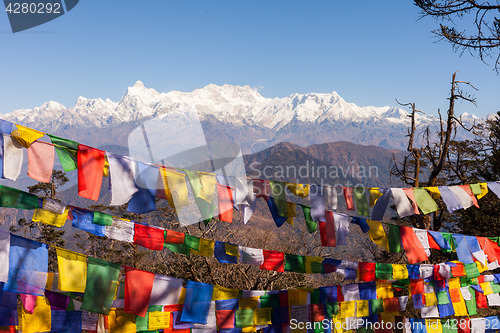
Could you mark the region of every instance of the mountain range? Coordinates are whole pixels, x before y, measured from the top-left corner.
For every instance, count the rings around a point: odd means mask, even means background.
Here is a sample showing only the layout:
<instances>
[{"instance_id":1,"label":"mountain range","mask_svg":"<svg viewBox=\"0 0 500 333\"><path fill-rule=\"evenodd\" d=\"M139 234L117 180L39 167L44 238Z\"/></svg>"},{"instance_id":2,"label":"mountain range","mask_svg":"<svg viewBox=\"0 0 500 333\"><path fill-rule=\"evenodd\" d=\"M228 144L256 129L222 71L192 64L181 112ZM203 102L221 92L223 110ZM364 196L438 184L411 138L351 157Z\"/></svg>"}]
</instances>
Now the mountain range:
<instances>
[{"instance_id":1,"label":"mountain range","mask_svg":"<svg viewBox=\"0 0 500 333\"><path fill-rule=\"evenodd\" d=\"M196 111L207 141L224 140L239 144L244 153L255 153L282 142L288 142L302 146L307 146L338 141L343 141L386 148L405 149L407 131L409 124L408 112L402 108L389 106L379 107L368 106L362 107L347 102L335 92L325 93L294 94L283 98L265 98L257 91L248 86L218 85L211 84L191 92L172 91L164 93L146 87L139 81L129 88L117 103L109 99L88 99L80 96L73 107L66 107L59 103L50 101L32 109L18 109L1 117L6 120L97 147L105 147L121 154L127 145L128 133L146 121L163 118L175 114ZM428 126L432 132L439 130L439 118L419 113L416 118L417 127L422 129ZM461 116L465 126L482 120L466 113ZM169 131L168 124L158 121L159 131ZM466 137L467 133L459 131L458 138Z\"/></svg>"}]
</instances>

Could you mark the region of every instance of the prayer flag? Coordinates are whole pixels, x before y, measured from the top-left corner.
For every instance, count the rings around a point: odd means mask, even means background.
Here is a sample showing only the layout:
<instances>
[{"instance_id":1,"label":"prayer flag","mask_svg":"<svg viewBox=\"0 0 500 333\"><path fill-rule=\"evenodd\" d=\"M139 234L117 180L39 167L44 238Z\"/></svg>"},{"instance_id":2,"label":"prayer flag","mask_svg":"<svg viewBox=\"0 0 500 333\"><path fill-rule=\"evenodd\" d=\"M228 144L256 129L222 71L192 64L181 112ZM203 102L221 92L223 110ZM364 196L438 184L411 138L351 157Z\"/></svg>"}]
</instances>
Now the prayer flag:
<instances>
[{"instance_id":1,"label":"prayer flag","mask_svg":"<svg viewBox=\"0 0 500 333\"><path fill-rule=\"evenodd\" d=\"M51 182L53 168L54 156L54 147L48 143L42 142L34 142L28 149L28 175L32 178L40 182L49 183Z\"/></svg>"},{"instance_id":2,"label":"prayer flag","mask_svg":"<svg viewBox=\"0 0 500 333\"><path fill-rule=\"evenodd\" d=\"M86 285L84 297L81 309L102 314L109 314L112 303L115 296L118 285L118 280L120 265L119 265L92 257L88 257L88 263Z\"/></svg>"},{"instance_id":3,"label":"prayer flag","mask_svg":"<svg viewBox=\"0 0 500 333\"><path fill-rule=\"evenodd\" d=\"M125 304L124 308L126 313L132 313L143 318L146 315L156 274L149 272L140 270L129 267L125 267Z\"/></svg>"},{"instance_id":4,"label":"prayer flag","mask_svg":"<svg viewBox=\"0 0 500 333\"><path fill-rule=\"evenodd\" d=\"M78 169L78 194L83 197L94 201L98 200L102 182L104 163L105 152L101 150L80 144L78 147L77 161Z\"/></svg>"}]
</instances>

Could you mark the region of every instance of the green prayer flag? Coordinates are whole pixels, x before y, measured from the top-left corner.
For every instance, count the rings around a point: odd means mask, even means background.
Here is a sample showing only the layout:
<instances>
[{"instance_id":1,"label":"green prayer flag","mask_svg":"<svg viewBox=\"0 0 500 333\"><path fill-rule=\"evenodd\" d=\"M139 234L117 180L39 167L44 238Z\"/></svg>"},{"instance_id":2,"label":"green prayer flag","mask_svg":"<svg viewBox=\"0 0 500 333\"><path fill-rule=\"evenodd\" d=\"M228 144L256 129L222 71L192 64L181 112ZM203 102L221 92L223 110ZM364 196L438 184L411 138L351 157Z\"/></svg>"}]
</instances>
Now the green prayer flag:
<instances>
[{"instance_id":1,"label":"green prayer flag","mask_svg":"<svg viewBox=\"0 0 500 333\"><path fill-rule=\"evenodd\" d=\"M254 310L252 309L240 309L235 312L235 326L240 328L253 326L254 322Z\"/></svg>"},{"instance_id":2,"label":"green prayer flag","mask_svg":"<svg viewBox=\"0 0 500 333\"><path fill-rule=\"evenodd\" d=\"M457 327L457 323L456 319L441 319L442 333L456 333L458 332Z\"/></svg>"},{"instance_id":3,"label":"green prayer flag","mask_svg":"<svg viewBox=\"0 0 500 333\"><path fill-rule=\"evenodd\" d=\"M355 187L353 191L353 194L356 207L358 215L368 217L370 216L369 211L369 205L368 200L366 194L366 188L364 187Z\"/></svg>"},{"instance_id":4,"label":"green prayer flag","mask_svg":"<svg viewBox=\"0 0 500 333\"><path fill-rule=\"evenodd\" d=\"M471 184L469 185L471 190L474 195L478 195L482 194L482 192L481 187L479 183L475 184Z\"/></svg>"},{"instance_id":5,"label":"green prayer flag","mask_svg":"<svg viewBox=\"0 0 500 333\"><path fill-rule=\"evenodd\" d=\"M437 204L428 192L424 188L418 187L420 188L414 188L414 196L418 206L420 209L424 214L428 214L430 213L438 210L438 206Z\"/></svg>"},{"instance_id":6,"label":"green prayer flag","mask_svg":"<svg viewBox=\"0 0 500 333\"><path fill-rule=\"evenodd\" d=\"M323 267L322 263L317 262L314 261L310 262L311 272L312 273L322 273L323 271Z\"/></svg>"},{"instance_id":7,"label":"green prayer flag","mask_svg":"<svg viewBox=\"0 0 500 333\"><path fill-rule=\"evenodd\" d=\"M442 235L445 240L450 246L451 249L449 250L443 249L440 251L445 252L452 252L456 247L455 248L455 243L453 237L452 238L452 233L441 232Z\"/></svg>"},{"instance_id":8,"label":"green prayer flag","mask_svg":"<svg viewBox=\"0 0 500 333\"><path fill-rule=\"evenodd\" d=\"M92 257L88 257L88 262L86 286L82 306L81 304L81 309L92 312L108 315L118 286L118 281L120 265Z\"/></svg>"},{"instance_id":9,"label":"green prayer flag","mask_svg":"<svg viewBox=\"0 0 500 333\"><path fill-rule=\"evenodd\" d=\"M312 293L310 295L310 303L313 304L320 304L320 290L318 289L314 289Z\"/></svg>"},{"instance_id":10,"label":"green prayer flag","mask_svg":"<svg viewBox=\"0 0 500 333\"><path fill-rule=\"evenodd\" d=\"M384 310L383 299L373 299L375 300L370 300L371 313L374 314L378 314L384 312Z\"/></svg>"},{"instance_id":11,"label":"green prayer flag","mask_svg":"<svg viewBox=\"0 0 500 333\"><path fill-rule=\"evenodd\" d=\"M407 279L397 280L392 283L392 286L396 288L405 289L410 284L410 280L408 277Z\"/></svg>"},{"instance_id":12,"label":"green prayer flag","mask_svg":"<svg viewBox=\"0 0 500 333\"><path fill-rule=\"evenodd\" d=\"M316 333L323 333L325 332L323 328L323 323L320 321L315 321L317 322L313 322L313 332Z\"/></svg>"},{"instance_id":13,"label":"green prayer flag","mask_svg":"<svg viewBox=\"0 0 500 333\"><path fill-rule=\"evenodd\" d=\"M492 289L493 293L500 293L500 284L495 283L493 282L489 282Z\"/></svg>"},{"instance_id":14,"label":"green prayer flag","mask_svg":"<svg viewBox=\"0 0 500 333\"><path fill-rule=\"evenodd\" d=\"M271 294L267 295L263 295L260 297L261 307L262 308L275 308L280 306L279 294Z\"/></svg>"},{"instance_id":15,"label":"green prayer flag","mask_svg":"<svg viewBox=\"0 0 500 333\"><path fill-rule=\"evenodd\" d=\"M46 134L50 137L52 143L53 143L60 162L65 172L71 171L77 169L77 156L78 148L79 144L74 141L62 138L50 134Z\"/></svg>"},{"instance_id":16,"label":"green prayer flag","mask_svg":"<svg viewBox=\"0 0 500 333\"><path fill-rule=\"evenodd\" d=\"M438 302L439 305L443 305L451 303L450 302L450 298L449 300L448 294L447 292L443 290L436 293L437 298Z\"/></svg>"},{"instance_id":17,"label":"green prayer flag","mask_svg":"<svg viewBox=\"0 0 500 333\"><path fill-rule=\"evenodd\" d=\"M119 285L118 298L123 299L125 298L125 282L123 281L119 283Z\"/></svg>"},{"instance_id":18,"label":"green prayer flag","mask_svg":"<svg viewBox=\"0 0 500 333\"><path fill-rule=\"evenodd\" d=\"M68 304L65 310L65 311L69 312L71 311L75 311L75 308L74 304L73 299L69 299Z\"/></svg>"},{"instance_id":19,"label":"green prayer flag","mask_svg":"<svg viewBox=\"0 0 500 333\"><path fill-rule=\"evenodd\" d=\"M103 226L111 226L112 224L113 219L112 216L101 212L95 211L93 215L93 220L91 221L95 224L97 224Z\"/></svg>"},{"instance_id":20,"label":"green prayer flag","mask_svg":"<svg viewBox=\"0 0 500 333\"><path fill-rule=\"evenodd\" d=\"M330 319L331 319L336 316L340 310L340 306L339 303L327 303L324 305L325 311L325 315Z\"/></svg>"},{"instance_id":21,"label":"green prayer flag","mask_svg":"<svg viewBox=\"0 0 500 333\"><path fill-rule=\"evenodd\" d=\"M176 253L178 253L188 255L190 254L190 248L188 247L184 244L176 244L164 243L164 248L168 249L173 252Z\"/></svg>"},{"instance_id":22,"label":"green prayer flag","mask_svg":"<svg viewBox=\"0 0 500 333\"><path fill-rule=\"evenodd\" d=\"M139 316L136 316L135 322L136 326L136 332L141 332L148 331L149 313L145 313L147 314L143 317Z\"/></svg>"},{"instance_id":23,"label":"green prayer flag","mask_svg":"<svg viewBox=\"0 0 500 333\"><path fill-rule=\"evenodd\" d=\"M475 292L469 287L470 294L472 295L471 300L465 300L467 311L470 317L477 314L477 306Z\"/></svg>"},{"instance_id":24,"label":"green prayer flag","mask_svg":"<svg viewBox=\"0 0 500 333\"><path fill-rule=\"evenodd\" d=\"M277 206L278 211L280 216L287 216L287 198L285 190L286 188L286 184L282 182L270 181L269 183L270 185L272 196Z\"/></svg>"},{"instance_id":25,"label":"green prayer flag","mask_svg":"<svg viewBox=\"0 0 500 333\"><path fill-rule=\"evenodd\" d=\"M301 205L303 211L304 217L306 224L307 229L309 233L312 233L316 231L318 226L317 222L312 219L311 213L311 209L309 206Z\"/></svg>"},{"instance_id":26,"label":"green prayer flag","mask_svg":"<svg viewBox=\"0 0 500 333\"><path fill-rule=\"evenodd\" d=\"M466 275L469 278L474 278L480 276L480 273L475 263L470 263L472 264L464 264Z\"/></svg>"},{"instance_id":27,"label":"green prayer flag","mask_svg":"<svg viewBox=\"0 0 500 333\"><path fill-rule=\"evenodd\" d=\"M375 274L376 272L376 278L380 279L381 280L391 280L393 275L393 268L391 264L381 263L376 263Z\"/></svg>"},{"instance_id":28,"label":"green prayer flag","mask_svg":"<svg viewBox=\"0 0 500 333\"><path fill-rule=\"evenodd\" d=\"M286 254L285 267L284 266L285 271L301 273L305 273L306 272L305 261L305 257L303 256L290 254Z\"/></svg>"},{"instance_id":29,"label":"green prayer flag","mask_svg":"<svg viewBox=\"0 0 500 333\"><path fill-rule=\"evenodd\" d=\"M196 251L199 251L200 249L200 238L198 237L186 234L185 236L184 243L187 247Z\"/></svg>"},{"instance_id":30,"label":"green prayer flag","mask_svg":"<svg viewBox=\"0 0 500 333\"><path fill-rule=\"evenodd\" d=\"M396 225L390 224L389 225L388 240L390 252L395 253L400 253L401 251L401 244L400 227Z\"/></svg>"},{"instance_id":31,"label":"green prayer flag","mask_svg":"<svg viewBox=\"0 0 500 333\"><path fill-rule=\"evenodd\" d=\"M15 208L22 209L29 209L31 210L39 208L38 205L38 200L37 196L17 189L2 185L0 185L0 197L1 207Z\"/></svg>"}]
</instances>

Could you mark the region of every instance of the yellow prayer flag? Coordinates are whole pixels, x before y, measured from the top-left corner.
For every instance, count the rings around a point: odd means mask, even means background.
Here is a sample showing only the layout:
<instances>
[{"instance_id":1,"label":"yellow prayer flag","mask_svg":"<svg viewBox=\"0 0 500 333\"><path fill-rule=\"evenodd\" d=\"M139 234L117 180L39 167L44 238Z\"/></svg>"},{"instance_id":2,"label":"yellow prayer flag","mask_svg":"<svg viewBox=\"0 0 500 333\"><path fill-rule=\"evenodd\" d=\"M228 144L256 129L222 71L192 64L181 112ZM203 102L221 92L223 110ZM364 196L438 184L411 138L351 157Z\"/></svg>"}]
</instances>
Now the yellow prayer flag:
<instances>
[{"instance_id":1,"label":"yellow prayer flag","mask_svg":"<svg viewBox=\"0 0 500 333\"><path fill-rule=\"evenodd\" d=\"M35 308L32 315L28 312L22 306L21 319L22 332L32 333L41 332L46 332L51 331L51 309L50 305L48 301L45 297L37 296Z\"/></svg>"},{"instance_id":2,"label":"yellow prayer flag","mask_svg":"<svg viewBox=\"0 0 500 333\"><path fill-rule=\"evenodd\" d=\"M45 133L26 127L17 124L15 125L17 129L14 129L11 133L11 137L15 138L23 147L28 148L30 147L33 142L42 137L46 134Z\"/></svg>"},{"instance_id":3,"label":"yellow prayer flag","mask_svg":"<svg viewBox=\"0 0 500 333\"><path fill-rule=\"evenodd\" d=\"M481 199L483 197L487 194L489 190L488 189L487 183L479 183L480 188L482 193L477 195L477 199Z\"/></svg>"},{"instance_id":4,"label":"yellow prayer flag","mask_svg":"<svg viewBox=\"0 0 500 333\"><path fill-rule=\"evenodd\" d=\"M45 289L52 291L53 291L54 273L52 272L48 272L47 275L46 285Z\"/></svg>"},{"instance_id":5,"label":"yellow prayer flag","mask_svg":"<svg viewBox=\"0 0 500 333\"><path fill-rule=\"evenodd\" d=\"M188 192L185 176L184 174L163 168L160 168L160 173L166 197L171 207L179 209L182 207L189 205Z\"/></svg>"},{"instance_id":6,"label":"yellow prayer flag","mask_svg":"<svg viewBox=\"0 0 500 333\"><path fill-rule=\"evenodd\" d=\"M455 316L468 316L468 313L465 301L461 293L459 292L457 293L460 298L460 302L456 302L452 303L455 312Z\"/></svg>"},{"instance_id":7,"label":"yellow prayer flag","mask_svg":"<svg viewBox=\"0 0 500 333\"><path fill-rule=\"evenodd\" d=\"M429 307L430 306L434 306L438 305L438 301L437 296L435 293L426 293L424 294L425 300L425 306Z\"/></svg>"},{"instance_id":8,"label":"yellow prayer flag","mask_svg":"<svg viewBox=\"0 0 500 333\"><path fill-rule=\"evenodd\" d=\"M36 208L32 220L34 222L38 222L57 227L63 227L67 219L69 210L66 208L63 214L57 214L50 211L41 209L42 208Z\"/></svg>"},{"instance_id":9,"label":"yellow prayer flag","mask_svg":"<svg viewBox=\"0 0 500 333\"><path fill-rule=\"evenodd\" d=\"M482 273L485 271L489 270L488 269L487 265L478 261L475 262L479 272Z\"/></svg>"},{"instance_id":10,"label":"yellow prayer flag","mask_svg":"<svg viewBox=\"0 0 500 333\"><path fill-rule=\"evenodd\" d=\"M236 245L225 243L225 251L227 255L229 255L233 256L240 257L239 247L240 246Z\"/></svg>"},{"instance_id":11,"label":"yellow prayer flag","mask_svg":"<svg viewBox=\"0 0 500 333\"><path fill-rule=\"evenodd\" d=\"M210 257L213 255L215 242L214 240L209 240L201 238L200 237L199 246L199 251L198 251L191 249L191 254L202 255L200 256Z\"/></svg>"},{"instance_id":12,"label":"yellow prayer flag","mask_svg":"<svg viewBox=\"0 0 500 333\"><path fill-rule=\"evenodd\" d=\"M449 289L460 289L461 287L460 279L459 277L449 278Z\"/></svg>"},{"instance_id":13,"label":"yellow prayer flag","mask_svg":"<svg viewBox=\"0 0 500 333\"><path fill-rule=\"evenodd\" d=\"M216 187L216 178L215 174L207 173L203 172L199 172L199 180L201 184L201 188L198 197L210 203L214 202L213 201L215 191Z\"/></svg>"},{"instance_id":14,"label":"yellow prayer flag","mask_svg":"<svg viewBox=\"0 0 500 333\"><path fill-rule=\"evenodd\" d=\"M346 302L341 302L340 304L340 308L341 318L345 318L354 317L355 315L356 305L356 301L350 301Z\"/></svg>"},{"instance_id":15,"label":"yellow prayer flag","mask_svg":"<svg viewBox=\"0 0 500 333\"><path fill-rule=\"evenodd\" d=\"M287 202L287 210L286 214L287 220L286 220L288 224L293 225L293 218L297 216L296 211L296 207L295 203L289 202Z\"/></svg>"},{"instance_id":16,"label":"yellow prayer flag","mask_svg":"<svg viewBox=\"0 0 500 333\"><path fill-rule=\"evenodd\" d=\"M125 313L123 309L119 309L113 308L110 312L108 316L108 322L110 333L136 333L135 315L130 313Z\"/></svg>"},{"instance_id":17,"label":"yellow prayer flag","mask_svg":"<svg viewBox=\"0 0 500 333\"><path fill-rule=\"evenodd\" d=\"M378 299L385 298L392 298L394 297L394 293L392 287L392 283L390 282L378 280L376 282L376 291L377 297Z\"/></svg>"},{"instance_id":18,"label":"yellow prayer flag","mask_svg":"<svg viewBox=\"0 0 500 333\"><path fill-rule=\"evenodd\" d=\"M395 317L397 313L382 312L380 315L380 320L385 322L387 323L389 322L394 323L395 321Z\"/></svg>"},{"instance_id":19,"label":"yellow prayer flag","mask_svg":"<svg viewBox=\"0 0 500 333\"><path fill-rule=\"evenodd\" d=\"M105 156L105 161L103 169L103 177L108 177L109 175L109 164L107 156Z\"/></svg>"},{"instance_id":20,"label":"yellow prayer flag","mask_svg":"<svg viewBox=\"0 0 500 333\"><path fill-rule=\"evenodd\" d=\"M257 325L268 325L272 324L272 318L271 316L272 312L272 308L258 308L254 310L254 323Z\"/></svg>"},{"instance_id":21,"label":"yellow prayer flag","mask_svg":"<svg viewBox=\"0 0 500 333\"><path fill-rule=\"evenodd\" d=\"M148 313L148 329L149 331L154 330L158 330L168 328L170 324L170 312L153 311Z\"/></svg>"},{"instance_id":22,"label":"yellow prayer flag","mask_svg":"<svg viewBox=\"0 0 500 333\"><path fill-rule=\"evenodd\" d=\"M394 264L392 265L393 269L393 279L396 280L403 280L408 278L408 272L407 268L405 264Z\"/></svg>"},{"instance_id":23,"label":"yellow prayer flag","mask_svg":"<svg viewBox=\"0 0 500 333\"><path fill-rule=\"evenodd\" d=\"M292 290L288 290L288 305L290 306L307 305L307 297L309 293L307 290L301 289L290 289Z\"/></svg>"},{"instance_id":24,"label":"yellow prayer flag","mask_svg":"<svg viewBox=\"0 0 500 333\"><path fill-rule=\"evenodd\" d=\"M377 200L382 194L379 189L378 187L374 188L369 188L369 206L372 207L374 206Z\"/></svg>"},{"instance_id":25,"label":"yellow prayer flag","mask_svg":"<svg viewBox=\"0 0 500 333\"><path fill-rule=\"evenodd\" d=\"M184 304L186 292L186 288L184 287L182 287L178 302L178 304Z\"/></svg>"},{"instance_id":26,"label":"yellow prayer flag","mask_svg":"<svg viewBox=\"0 0 500 333\"><path fill-rule=\"evenodd\" d=\"M312 268L312 264L315 263L321 265L324 259L325 258L319 257L305 256L305 265L306 273L313 273Z\"/></svg>"},{"instance_id":27,"label":"yellow prayer flag","mask_svg":"<svg viewBox=\"0 0 500 333\"><path fill-rule=\"evenodd\" d=\"M303 198L308 196L310 187L309 184L302 184L290 183L286 183L286 186L290 192L296 196L302 197Z\"/></svg>"},{"instance_id":28,"label":"yellow prayer flag","mask_svg":"<svg viewBox=\"0 0 500 333\"><path fill-rule=\"evenodd\" d=\"M439 319L425 319L427 333L442 333L442 329L441 320Z\"/></svg>"},{"instance_id":29,"label":"yellow prayer flag","mask_svg":"<svg viewBox=\"0 0 500 333\"><path fill-rule=\"evenodd\" d=\"M261 297L257 296L256 297L252 297L244 298L239 299L239 308L240 310L245 309L254 309L258 307L259 298Z\"/></svg>"},{"instance_id":30,"label":"yellow prayer flag","mask_svg":"<svg viewBox=\"0 0 500 333\"><path fill-rule=\"evenodd\" d=\"M368 317L369 315L369 301L367 300L358 300L357 303L357 307L356 316L359 317Z\"/></svg>"},{"instance_id":31,"label":"yellow prayer flag","mask_svg":"<svg viewBox=\"0 0 500 333\"><path fill-rule=\"evenodd\" d=\"M346 326L342 326L342 321L340 311L339 312L336 316L332 316L332 333L344 333L344 332L342 328Z\"/></svg>"},{"instance_id":32,"label":"yellow prayer flag","mask_svg":"<svg viewBox=\"0 0 500 333\"><path fill-rule=\"evenodd\" d=\"M367 223L371 229L367 232L374 243L382 248L386 251L389 251L389 245L387 236L385 231L381 222L377 221L375 221L367 220Z\"/></svg>"},{"instance_id":33,"label":"yellow prayer flag","mask_svg":"<svg viewBox=\"0 0 500 333\"><path fill-rule=\"evenodd\" d=\"M485 283L480 283L480 285L483 290L485 296L489 295L494 293L494 292L491 286L490 282L483 282Z\"/></svg>"},{"instance_id":34,"label":"yellow prayer flag","mask_svg":"<svg viewBox=\"0 0 500 333\"><path fill-rule=\"evenodd\" d=\"M214 287L212 295L212 301L223 300L233 299L237 299L239 294L239 290L235 289L226 288L218 285L214 285Z\"/></svg>"},{"instance_id":35,"label":"yellow prayer flag","mask_svg":"<svg viewBox=\"0 0 500 333\"><path fill-rule=\"evenodd\" d=\"M245 327L242 328L242 333L247 333L256 332L256 327L254 324L253 326Z\"/></svg>"},{"instance_id":36,"label":"yellow prayer flag","mask_svg":"<svg viewBox=\"0 0 500 333\"><path fill-rule=\"evenodd\" d=\"M424 189L425 189L429 192L433 199L438 199L441 195L438 187L436 186L432 186L434 187L424 187Z\"/></svg>"},{"instance_id":37,"label":"yellow prayer flag","mask_svg":"<svg viewBox=\"0 0 500 333\"><path fill-rule=\"evenodd\" d=\"M87 273L87 256L63 249L57 248L58 267L59 271L58 282L58 287L60 291L77 292L85 292Z\"/></svg>"}]
</instances>

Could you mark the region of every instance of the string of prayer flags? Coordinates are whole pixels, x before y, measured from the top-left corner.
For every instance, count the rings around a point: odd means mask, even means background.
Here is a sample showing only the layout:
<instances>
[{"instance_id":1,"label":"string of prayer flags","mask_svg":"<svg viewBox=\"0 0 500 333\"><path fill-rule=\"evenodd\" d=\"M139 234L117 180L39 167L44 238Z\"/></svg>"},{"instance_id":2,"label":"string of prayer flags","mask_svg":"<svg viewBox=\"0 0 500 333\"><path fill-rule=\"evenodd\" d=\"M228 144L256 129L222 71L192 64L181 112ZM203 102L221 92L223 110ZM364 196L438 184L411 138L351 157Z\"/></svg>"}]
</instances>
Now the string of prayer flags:
<instances>
[{"instance_id":1,"label":"string of prayer flags","mask_svg":"<svg viewBox=\"0 0 500 333\"><path fill-rule=\"evenodd\" d=\"M110 205L122 205L130 201L132 197L138 190L135 183L136 171L136 163L134 159L106 152L106 157L109 164L111 199Z\"/></svg>"},{"instance_id":2,"label":"string of prayer flags","mask_svg":"<svg viewBox=\"0 0 500 333\"><path fill-rule=\"evenodd\" d=\"M57 247L56 251L57 255L58 269L59 273L58 278L58 289L62 291L71 292L77 292L84 293L87 279L87 256L63 249Z\"/></svg>"},{"instance_id":3,"label":"string of prayer flags","mask_svg":"<svg viewBox=\"0 0 500 333\"><path fill-rule=\"evenodd\" d=\"M51 182L53 169L54 159L54 147L48 143L36 141L27 149L28 153L28 175L32 178L40 182L49 183Z\"/></svg>"},{"instance_id":4,"label":"string of prayer flags","mask_svg":"<svg viewBox=\"0 0 500 333\"><path fill-rule=\"evenodd\" d=\"M118 281L120 266L116 264L92 257L88 257L88 263L86 285L83 301L80 309L102 314L109 314L111 307L118 285Z\"/></svg>"},{"instance_id":5,"label":"string of prayer flags","mask_svg":"<svg viewBox=\"0 0 500 333\"><path fill-rule=\"evenodd\" d=\"M129 267L125 267L125 301L124 306L125 312L134 314L141 317L145 317L150 301L151 293L153 288L153 284L155 280L155 274L150 272L140 270Z\"/></svg>"},{"instance_id":6,"label":"string of prayer flags","mask_svg":"<svg viewBox=\"0 0 500 333\"><path fill-rule=\"evenodd\" d=\"M105 152L85 145L79 144L78 147L77 159L78 173L78 191L79 195L90 200L97 201L99 197L99 194L102 182L105 156Z\"/></svg>"},{"instance_id":7,"label":"string of prayer flags","mask_svg":"<svg viewBox=\"0 0 500 333\"><path fill-rule=\"evenodd\" d=\"M4 287L4 290L16 293L39 296L43 296L47 278L48 264L48 245L10 234L10 241L9 258L8 262L9 268L8 279Z\"/></svg>"},{"instance_id":8,"label":"string of prayer flags","mask_svg":"<svg viewBox=\"0 0 500 333\"><path fill-rule=\"evenodd\" d=\"M17 141L12 139L10 135L2 134L3 138L3 148L2 154L3 159L2 161L3 173L2 178L9 179L15 181L20 175L23 162L23 146Z\"/></svg>"}]
</instances>

